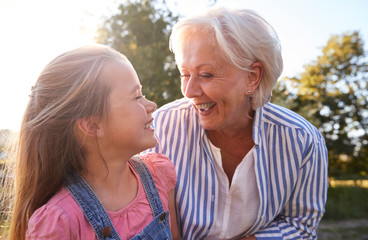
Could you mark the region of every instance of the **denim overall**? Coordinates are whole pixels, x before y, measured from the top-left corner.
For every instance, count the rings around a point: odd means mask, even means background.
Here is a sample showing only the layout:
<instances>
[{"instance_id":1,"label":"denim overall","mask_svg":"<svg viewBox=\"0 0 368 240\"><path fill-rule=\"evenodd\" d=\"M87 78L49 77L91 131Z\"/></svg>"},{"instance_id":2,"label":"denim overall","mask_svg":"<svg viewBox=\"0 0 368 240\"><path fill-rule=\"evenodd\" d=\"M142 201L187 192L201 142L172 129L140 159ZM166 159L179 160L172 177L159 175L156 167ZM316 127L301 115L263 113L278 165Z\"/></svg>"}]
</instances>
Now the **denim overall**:
<instances>
[{"instance_id":1,"label":"denim overall","mask_svg":"<svg viewBox=\"0 0 368 240\"><path fill-rule=\"evenodd\" d=\"M121 240L106 211L97 197L89 186L81 176L77 175L69 179L71 183L66 187L83 211L85 216L93 228L98 239L99 240ZM169 212L164 210L159 194L151 174L147 167L139 157L135 157L129 160L130 164L138 174L140 178L144 188L154 216L154 219L137 235L130 239L134 240L164 240L168 239L172 240L172 237L169 225Z\"/></svg>"}]
</instances>

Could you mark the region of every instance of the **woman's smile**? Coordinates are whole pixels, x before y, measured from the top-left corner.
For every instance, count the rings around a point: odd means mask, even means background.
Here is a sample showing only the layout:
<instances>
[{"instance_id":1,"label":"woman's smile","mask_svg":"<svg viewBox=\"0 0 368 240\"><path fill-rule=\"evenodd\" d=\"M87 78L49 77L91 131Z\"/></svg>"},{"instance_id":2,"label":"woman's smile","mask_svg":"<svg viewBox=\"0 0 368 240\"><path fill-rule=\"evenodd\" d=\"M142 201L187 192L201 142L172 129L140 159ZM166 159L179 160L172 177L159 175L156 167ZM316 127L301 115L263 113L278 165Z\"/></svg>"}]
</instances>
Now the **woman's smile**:
<instances>
[{"instance_id":1,"label":"woman's smile","mask_svg":"<svg viewBox=\"0 0 368 240\"><path fill-rule=\"evenodd\" d=\"M213 109L216 105L216 103L214 102L210 102L206 103L198 104L195 105L198 110L203 113L208 112Z\"/></svg>"}]
</instances>

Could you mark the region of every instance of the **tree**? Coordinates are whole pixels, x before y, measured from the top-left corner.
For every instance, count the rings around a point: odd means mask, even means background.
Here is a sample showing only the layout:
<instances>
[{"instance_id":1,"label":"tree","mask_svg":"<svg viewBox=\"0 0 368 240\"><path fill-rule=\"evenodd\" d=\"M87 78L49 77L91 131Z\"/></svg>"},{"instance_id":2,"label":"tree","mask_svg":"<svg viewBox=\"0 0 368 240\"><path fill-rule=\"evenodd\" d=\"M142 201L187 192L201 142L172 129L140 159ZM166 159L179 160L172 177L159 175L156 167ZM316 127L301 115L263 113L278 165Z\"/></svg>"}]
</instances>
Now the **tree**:
<instances>
[{"instance_id":1,"label":"tree","mask_svg":"<svg viewBox=\"0 0 368 240\"><path fill-rule=\"evenodd\" d=\"M325 138L329 154L329 167L330 175L340 176L344 174L358 174L365 175L368 171L368 88L368 62L365 56L363 45L359 32L354 32L331 37L326 45L322 50L322 55L317 57L317 60L309 64L304 67L305 71L300 76L284 79L285 83L277 85L281 88L274 92L276 102L286 105L303 116L317 126ZM288 86L292 86L294 90L295 94L289 94L285 100L282 95L283 91L288 91ZM280 101L283 97L284 101Z\"/></svg>"},{"instance_id":2,"label":"tree","mask_svg":"<svg viewBox=\"0 0 368 240\"><path fill-rule=\"evenodd\" d=\"M177 17L171 13L163 2L144 0L128 1L124 4L119 5L118 9L118 13L107 19L103 25L99 30L97 41L110 46L119 51L128 57L137 72L143 87L143 93L149 99L155 102L159 106L183 96L180 91L180 82L179 73L176 67L173 54L169 51L169 35L173 24L177 22Z\"/></svg>"}]
</instances>

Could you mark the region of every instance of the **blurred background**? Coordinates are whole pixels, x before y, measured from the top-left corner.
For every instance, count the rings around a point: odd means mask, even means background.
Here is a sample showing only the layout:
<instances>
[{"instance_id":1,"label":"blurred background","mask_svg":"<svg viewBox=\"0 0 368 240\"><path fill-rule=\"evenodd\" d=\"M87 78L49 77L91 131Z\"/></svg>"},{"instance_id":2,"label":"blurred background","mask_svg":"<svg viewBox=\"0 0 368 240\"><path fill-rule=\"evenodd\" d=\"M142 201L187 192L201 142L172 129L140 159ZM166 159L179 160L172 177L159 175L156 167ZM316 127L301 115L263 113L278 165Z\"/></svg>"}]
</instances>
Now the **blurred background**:
<instances>
[{"instance_id":1,"label":"blurred background","mask_svg":"<svg viewBox=\"0 0 368 240\"><path fill-rule=\"evenodd\" d=\"M360 0L323 0L280 1L264 0L251 1L245 0L150 0L121 1L113 0L98 1L84 0L32 0L0 0L0 183L12 178L12 173L3 171L5 164L14 159L15 140L30 91L43 67L56 56L68 50L91 43L100 43L108 45L125 54L135 67L143 86L143 91L147 98L156 102L158 106L182 97L180 90L180 81L173 57L168 47L168 38L173 24L186 15L202 11L208 7L216 5L234 8L246 8L254 10L266 19L275 29L281 41L284 64L284 70L273 93L272 102L285 106L302 115L316 126L325 137L329 153L329 180L330 184L325 216L319 228L319 239L368 239L368 157L368 61L367 56L368 26L368 1ZM7 225L5 219L8 196L2 187L0 194L0 228L6 231Z\"/></svg>"}]
</instances>

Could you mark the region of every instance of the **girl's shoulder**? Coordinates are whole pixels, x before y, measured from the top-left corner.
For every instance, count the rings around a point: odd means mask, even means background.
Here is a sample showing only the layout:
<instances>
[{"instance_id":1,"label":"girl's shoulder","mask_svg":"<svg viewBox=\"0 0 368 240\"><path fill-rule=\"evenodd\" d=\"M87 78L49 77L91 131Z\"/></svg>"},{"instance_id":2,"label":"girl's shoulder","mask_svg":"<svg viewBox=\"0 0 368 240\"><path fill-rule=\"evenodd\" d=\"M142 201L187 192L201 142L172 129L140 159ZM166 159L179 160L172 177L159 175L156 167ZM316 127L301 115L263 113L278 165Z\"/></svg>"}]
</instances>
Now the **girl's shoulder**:
<instances>
[{"instance_id":1,"label":"girl's shoulder","mask_svg":"<svg viewBox=\"0 0 368 240\"><path fill-rule=\"evenodd\" d=\"M75 238L76 235L80 226L81 221L79 221L83 219L83 213L82 211L75 201L73 201L72 197L66 189L62 188L59 192L54 195L48 202L39 208L34 212L29 220L27 232L27 239L40 239L45 237L49 240L51 235L53 237L50 239L68 239Z\"/></svg>"},{"instance_id":2,"label":"girl's shoulder","mask_svg":"<svg viewBox=\"0 0 368 240\"><path fill-rule=\"evenodd\" d=\"M169 190L174 188L176 184L177 177L174 165L171 161L166 155L159 153L147 153L143 155L138 156L144 161L151 173L154 180L157 185L161 185L165 188Z\"/></svg>"}]
</instances>

